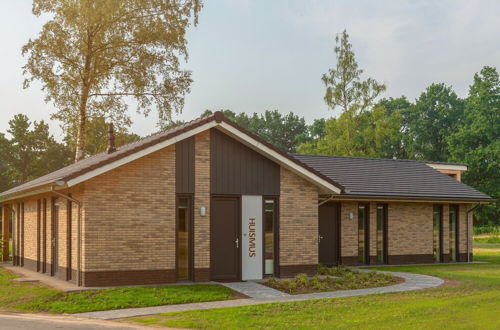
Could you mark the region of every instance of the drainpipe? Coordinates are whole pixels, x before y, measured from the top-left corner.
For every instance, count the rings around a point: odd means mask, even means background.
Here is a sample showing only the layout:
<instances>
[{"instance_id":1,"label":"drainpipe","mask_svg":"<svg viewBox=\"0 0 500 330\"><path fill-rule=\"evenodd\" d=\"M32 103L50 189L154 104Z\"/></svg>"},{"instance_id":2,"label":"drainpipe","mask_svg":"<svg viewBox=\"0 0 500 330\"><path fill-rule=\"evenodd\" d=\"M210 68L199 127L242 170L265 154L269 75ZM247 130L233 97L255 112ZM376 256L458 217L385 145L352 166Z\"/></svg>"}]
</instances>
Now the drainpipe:
<instances>
[{"instance_id":1,"label":"drainpipe","mask_svg":"<svg viewBox=\"0 0 500 330\"><path fill-rule=\"evenodd\" d=\"M14 218L12 222L12 251L13 257L12 261L14 265L15 251L16 246L15 243L15 235L16 225L15 227L16 222L15 219L16 213L15 209L7 205L2 205L2 209L3 208L9 209L12 213ZM3 221L6 221L8 219L3 219ZM12 219L13 218L9 219L9 222L12 220ZM10 223L9 223L9 227L10 227Z\"/></svg>"},{"instance_id":2,"label":"drainpipe","mask_svg":"<svg viewBox=\"0 0 500 330\"><path fill-rule=\"evenodd\" d=\"M467 261L469 264L470 260L470 256L469 247L470 249L469 242L469 214L481 205L482 204L477 204L469 210L467 211L466 216L466 226L467 240L466 238L467 246Z\"/></svg>"},{"instance_id":3,"label":"drainpipe","mask_svg":"<svg viewBox=\"0 0 500 330\"><path fill-rule=\"evenodd\" d=\"M51 191L52 193L72 202L76 204L78 208L77 215L77 286L81 286L81 202L69 196L56 191L55 190L55 186L51 186ZM56 185L63 185L66 183L61 182L57 182Z\"/></svg>"}]
</instances>

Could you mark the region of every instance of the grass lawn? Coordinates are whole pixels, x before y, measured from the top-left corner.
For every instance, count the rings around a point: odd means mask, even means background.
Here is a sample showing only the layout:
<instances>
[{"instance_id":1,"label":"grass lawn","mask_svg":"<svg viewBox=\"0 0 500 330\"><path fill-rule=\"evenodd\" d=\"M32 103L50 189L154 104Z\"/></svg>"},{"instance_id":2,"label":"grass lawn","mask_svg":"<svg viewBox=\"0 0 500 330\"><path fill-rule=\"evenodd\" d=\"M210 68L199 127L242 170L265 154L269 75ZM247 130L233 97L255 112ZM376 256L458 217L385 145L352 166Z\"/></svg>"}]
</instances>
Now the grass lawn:
<instances>
[{"instance_id":1,"label":"grass lawn","mask_svg":"<svg viewBox=\"0 0 500 330\"><path fill-rule=\"evenodd\" d=\"M39 284L31 283L12 282L11 280L17 276L0 267L0 310L34 312L69 313L74 313L103 310L164 305L221 300L226 300L235 298L233 291L221 285L184 285L153 287L136 287L96 290L69 293L65 293Z\"/></svg>"},{"instance_id":2,"label":"grass lawn","mask_svg":"<svg viewBox=\"0 0 500 330\"><path fill-rule=\"evenodd\" d=\"M413 329L500 329L500 249L493 245L475 249L475 260L490 262L486 264L470 264L386 267L382 269L420 273L439 276L448 280L445 285L435 289L336 299L328 299L289 303L277 303L262 305L164 314L128 319L139 323L173 327L225 329L248 328L281 328L308 329L312 328Z\"/></svg>"}]
</instances>

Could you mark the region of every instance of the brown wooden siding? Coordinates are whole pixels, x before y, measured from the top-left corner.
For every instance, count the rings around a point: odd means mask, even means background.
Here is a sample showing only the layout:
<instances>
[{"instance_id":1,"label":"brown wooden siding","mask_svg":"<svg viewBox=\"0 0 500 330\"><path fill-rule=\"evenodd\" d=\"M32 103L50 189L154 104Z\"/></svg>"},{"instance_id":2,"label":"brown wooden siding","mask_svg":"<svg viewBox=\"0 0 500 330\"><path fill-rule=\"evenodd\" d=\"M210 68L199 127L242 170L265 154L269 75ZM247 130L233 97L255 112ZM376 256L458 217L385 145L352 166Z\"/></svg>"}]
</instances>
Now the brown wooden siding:
<instances>
[{"instance_id":1,"label":"brown wooden siding","mask_svg":"<svg viewBox=\"0 0 500 330\"><path fill-rule=\"evenodd\" d=\"M280 189L280 172L279 165L270 160L216 129L211 129L211 164L210 168L211 174L211 194L239 194L258 195L279 195Z\"/></svg>"},{"instance_id":2,"label":"brown wooden siding","mask_svg":"<svg viewBox=\"0 0 500 330\"><path fill-rule=\"evenodd\" d=\"M176 143L176 193L194 193L195 187L195 161L194 163L195 155L195 140L194 136L183 140Z\"/></svg>"}]
</instances>

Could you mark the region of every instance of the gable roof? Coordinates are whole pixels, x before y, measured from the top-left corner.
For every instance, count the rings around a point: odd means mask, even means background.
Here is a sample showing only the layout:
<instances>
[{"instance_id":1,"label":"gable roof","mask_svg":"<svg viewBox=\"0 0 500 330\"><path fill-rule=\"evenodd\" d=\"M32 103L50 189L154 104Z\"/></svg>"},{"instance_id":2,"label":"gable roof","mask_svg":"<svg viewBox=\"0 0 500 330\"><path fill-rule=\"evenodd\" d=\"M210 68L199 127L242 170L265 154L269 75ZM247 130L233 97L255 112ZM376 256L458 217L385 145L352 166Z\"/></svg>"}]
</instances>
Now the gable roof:
<instances>
[{"instance_id":1,"label":"gable roof","mask_svg":"<svg viewBox=\"0 0 500 330\"><path fill-rule=\"evenodd\" d=\"M377 197L415 199L433 199L479 201L491 201L492 198L436 170L424 162L419 161L350 157L315 155L293 154L295 158L324 174L331 179L341 184L346 188L343 196L362 197Z\"/></svg>"},{"instance_id":2,"label":"gable roof","mask_svg":"<svg viewBox=\"0 0 500 330\"><path fill-rule=\"evenodd\" d=\"M340 193L343 187L333 180L289 155L276 148L259 137L249 132L231 121L218 111L209 116L201 117L163 132L154 134L137 141L122 146L112 153L103 152L90 157L18 186L4 192L0 193L0 201L13 199L48 191L53 187L60 189L70 187L117 167L161 149L167 146L211 128L216 127L267 157L321 187L331 193Z\"/></svg>"}]
</instances>

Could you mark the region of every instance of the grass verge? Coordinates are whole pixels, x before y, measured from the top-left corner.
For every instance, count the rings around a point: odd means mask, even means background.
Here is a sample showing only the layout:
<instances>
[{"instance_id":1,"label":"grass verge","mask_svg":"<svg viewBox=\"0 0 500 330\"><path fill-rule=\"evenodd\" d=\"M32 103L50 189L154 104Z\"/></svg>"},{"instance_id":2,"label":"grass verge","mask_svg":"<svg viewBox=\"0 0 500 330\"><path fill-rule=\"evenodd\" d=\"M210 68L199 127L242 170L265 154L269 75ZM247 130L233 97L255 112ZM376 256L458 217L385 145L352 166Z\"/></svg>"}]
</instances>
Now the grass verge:
<instances>
[{"instance_id":1,"label":"grass verge","mask_svg":"<svg viewBox=\"0 0 500 330\"><path fill-rule=\"evenodd\" d=\"M77 313L104 310L176 304L222 300L226 300L235 298L233 291L223 286L214 284L177 285L171 286L115 288L111 289L95 290L67 293L52 289L40 284L16 282L11 281L17 276L0 267L0 309L11 311L38 312L63 313Z\"/></svg>"},{"instance_id":2,"label":"grass verge","mask_svg":"<svg viewBox=\"0 0 500 330\"><path fill-rule=\"evenodd\" d=\"M500 319L497 314L500 309L500 249L489 247L475 250L475 260L490 262L485 264L457 264L418 266L386 267L382 269L433 275L450 280L456 285L445 285L434 289L347 298L315 300L287 303L279 303L251 306L165 314L129 319L135 322L152 325L185 328L224 329L258 328L281 329L285 328L304 329L338 328L349 329L353 328L372 329L496 329L500 328Z\"/></svg>"}]
</instances>

